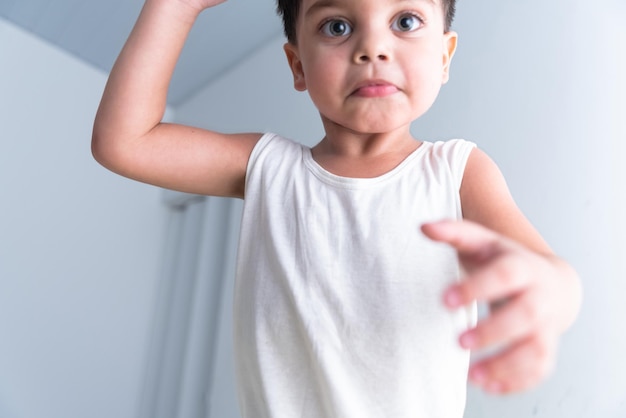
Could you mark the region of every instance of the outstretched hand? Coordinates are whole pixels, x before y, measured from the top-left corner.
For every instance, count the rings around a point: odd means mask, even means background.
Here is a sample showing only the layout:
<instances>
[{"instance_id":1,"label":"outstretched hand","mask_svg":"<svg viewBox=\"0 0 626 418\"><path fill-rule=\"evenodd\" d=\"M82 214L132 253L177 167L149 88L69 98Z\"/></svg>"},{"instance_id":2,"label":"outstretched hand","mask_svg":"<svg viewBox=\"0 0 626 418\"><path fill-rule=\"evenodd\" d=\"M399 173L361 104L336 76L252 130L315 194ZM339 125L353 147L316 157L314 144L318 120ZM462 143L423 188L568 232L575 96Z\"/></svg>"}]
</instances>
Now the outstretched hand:
<instances>
[{"instance_id":1,"label":"outstretched hand","mask_svg":"<svg viewBox=\"0 0 626 418\"><path fill-rule=\"evenodd\" d=\"M496 353L477 362L470 367L469 379L491 393L508 393L528 389L536 385L549 375L555 364L559 336L571 325L577 314L580 303L580 290L576 274L571 267L553 255L536 253L511 240L477 224L466 221L443 221L423 225L422 230L425 235L433 240L449 244L458 251L459 259L465 271L461 281L451 286L444 294L444 303L452 310L476 301L488 303L491 308L490 315L480 321L476 327L465 332L459 337L459 342L465 349L480 350L499 347Z\"/></svg>"}]
</instances>

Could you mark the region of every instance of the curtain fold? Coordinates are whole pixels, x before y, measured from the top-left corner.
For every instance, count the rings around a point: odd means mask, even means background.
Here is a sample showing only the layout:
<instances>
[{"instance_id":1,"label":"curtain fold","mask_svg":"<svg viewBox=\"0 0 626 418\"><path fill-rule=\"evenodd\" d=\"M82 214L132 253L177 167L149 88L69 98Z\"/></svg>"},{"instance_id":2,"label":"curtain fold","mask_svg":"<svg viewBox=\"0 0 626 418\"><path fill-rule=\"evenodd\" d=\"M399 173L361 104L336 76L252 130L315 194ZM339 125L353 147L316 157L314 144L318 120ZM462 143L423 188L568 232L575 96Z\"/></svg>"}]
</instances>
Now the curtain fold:
<instances>
[{"instance_id":1,"label":"curtain fold","mask_svg":"<svg viewBox=\"0 0 626 418\"><path fill-rule=\"evenodd\" d=\"M238 417L232 368L231 310L232 304L232 286L240 217L241 203L233 199L207 197L164 191L164 203L169 207L169 212L159 290L155 306L149 346L147 352L142 392L138 418L187 418Z\"/></svg>"}]
</instances>

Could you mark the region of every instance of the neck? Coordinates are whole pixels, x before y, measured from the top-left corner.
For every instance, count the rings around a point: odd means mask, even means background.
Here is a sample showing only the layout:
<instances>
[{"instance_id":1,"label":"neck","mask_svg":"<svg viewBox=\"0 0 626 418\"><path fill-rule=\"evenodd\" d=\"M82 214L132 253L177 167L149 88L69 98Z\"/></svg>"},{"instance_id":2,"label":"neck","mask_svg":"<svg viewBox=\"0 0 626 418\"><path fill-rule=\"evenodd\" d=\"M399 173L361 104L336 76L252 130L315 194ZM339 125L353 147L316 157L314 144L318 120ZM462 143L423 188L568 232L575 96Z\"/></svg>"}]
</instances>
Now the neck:
<instances>
[{"instance_id":1,"label":"neck","mask_svg":"<svg viewBox=\"0 0 626 418\"><path fill-rule=\"evenodd\" d=\"M407 149L415 149L419 144L412 135L410 131L410 125L405 125L388 132L358 132L335 123L323 117L322 119L326 135L313 149L313 153L319 155L331 155L335 157L356 158L374 158L379 155L401 153Z\"/></svg>"},{"instance_id":2,"label":"neck","mask_svg":"<svg viewBox=\"0 0 626 418\"><path fill-rule=\"evenodd\" d=\"M410 132L410 126L404 126L390 132L380 133L368 133L356 132L324 120L326 135L312 150L312 155L315 161L326 170L337 175L349 177L359 177L366 178L379 176L393 169L421 145L421 142L414 139Z\"/></svg>"}]
</instances>

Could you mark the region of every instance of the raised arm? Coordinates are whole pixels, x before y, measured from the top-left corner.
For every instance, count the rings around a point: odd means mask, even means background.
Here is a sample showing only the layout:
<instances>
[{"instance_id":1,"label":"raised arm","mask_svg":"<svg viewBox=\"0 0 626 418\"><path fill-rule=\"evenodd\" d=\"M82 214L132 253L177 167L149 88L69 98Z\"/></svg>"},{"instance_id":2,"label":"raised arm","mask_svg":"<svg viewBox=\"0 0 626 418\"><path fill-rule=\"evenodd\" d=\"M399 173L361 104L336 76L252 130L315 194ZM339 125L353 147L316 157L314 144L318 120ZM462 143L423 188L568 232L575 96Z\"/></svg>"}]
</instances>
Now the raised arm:
<instances>
[{"instance_id":1,"label":"raised arm","mask_svg":"<svg viewBox=\"0 0 626 418\"><path fill-rule=\"evenodd\" d=\"M161 122L166 108L167 91L175 66L188 34L201 11L225 0L147 0L131 33L111 72L94 124L92 143L92 151L96 160L109 169L129 178L170 189L192 193L223 196L243 197L246 165L251 151L260 135L254 134L228 135L192 127Z\"/></svg>"}]
</instances>

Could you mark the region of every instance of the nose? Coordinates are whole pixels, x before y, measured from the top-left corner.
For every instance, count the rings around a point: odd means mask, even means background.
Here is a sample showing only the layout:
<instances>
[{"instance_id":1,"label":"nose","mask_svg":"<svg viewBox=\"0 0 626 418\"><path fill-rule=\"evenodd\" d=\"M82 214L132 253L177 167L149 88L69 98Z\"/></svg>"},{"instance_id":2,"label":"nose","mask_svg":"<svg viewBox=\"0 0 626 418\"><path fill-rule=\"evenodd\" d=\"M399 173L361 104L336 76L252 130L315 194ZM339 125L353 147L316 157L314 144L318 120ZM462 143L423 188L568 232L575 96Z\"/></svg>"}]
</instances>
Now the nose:
<instances>
[{"instance_id":1,"label":"nose","mask_svg":"<svg viewBox=\"0 0 626 418\"><path fill-rule=\"evenodd\" d=\"M354 64L364 64L374 62L385 62L391 60L391 53L387 38L381 31L368 30L367 32L361 34L358 38L353 58Z\"/></svg>"}]
</instances>

